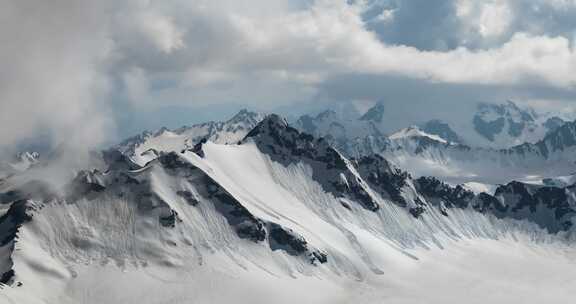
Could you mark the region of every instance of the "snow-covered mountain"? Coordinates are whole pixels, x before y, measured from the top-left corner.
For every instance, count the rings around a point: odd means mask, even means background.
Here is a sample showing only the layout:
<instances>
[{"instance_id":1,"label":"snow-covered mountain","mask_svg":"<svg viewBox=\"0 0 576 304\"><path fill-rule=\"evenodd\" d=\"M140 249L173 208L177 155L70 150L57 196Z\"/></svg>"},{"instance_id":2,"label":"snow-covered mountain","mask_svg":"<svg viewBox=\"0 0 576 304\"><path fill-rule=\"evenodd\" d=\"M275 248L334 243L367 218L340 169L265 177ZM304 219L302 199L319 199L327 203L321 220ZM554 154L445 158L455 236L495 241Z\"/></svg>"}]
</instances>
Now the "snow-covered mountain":
<instances>
[{"instance_id":1,"label":"snow-covered mountain","mask_svg":"<svg viewBox=\"0 0 576 304\"><path fill-rule=\"evenodd\" d=\"M481 138L488 141L484 146L499 147L509 147L525 143L534 143L540 140L547 134L555 130L566 122L564 120L556 116L538 114L532 108L522 108L513 102L509 101L504 104L494 104L482 103L478 104L477 112L474 116L473 121L474 129ZM474 140L468 144L474 144ZM482 143L479 139L475 141Z\"/></svg>"},{"instance_id":2,"label":"snow-covered mountain","mask_svg":"<svg viewBox=\"0 0 576 304\"><path fill-rule=\"evenodd\" d=\"M26 151L24 152L20 152L10 159L6 160L0 160L0 180L7 177L27 170L31 167L39 163L40 157L39 153L35 152L30 152Z\"/></svg>"},{"instance_id":3,"label":"snow-covered mountain","mask_svg":"<svg viewBox=\"0 0 576 304\"><path fill-rule=\"evenodd\" d=\"M13 183L10 178L0 185L0 266L2 282L8 284L0 293L0 300L21 303L227 303L281 303L416 302L441 303L479 296L484 300L505 302L521 294L526 303L568 300L572 288L558 288L558 282L568 282L573 266L567 257L574 253L575 188L536 186L516 182L497 188L495 195L471 192L462 187L452 187L432 177L414 178L379 155L348 158L332 147L327 140L299 132L278 115L270 115L261 121L236 144L221 144L203 140L193 147L163 152L158 146L158 156L141 166L120 152L107 151L102 158L106 168L83 170L61 190L42 180ZM554 273L556 279L538 280L540 288L533 288L533 275L544 269ZM502 288L496 276L500 273L511 290ZM503 273L514 273L518 279L508 283ZM425 133L409 133L416 138Z\"/></svg>"},{"instance_id":4,"label":"snow-covered mountain","mask_svg":"<svg viewBox=\"0 0 576 304\"><path fill-rule=\"evenodd\" d=\"M448 142L462 144L463 142L462 138L452 129L449 124L440 120L435 119L425 122L418 127L424 132L433 135L435 135L444 140Z\"/></svg>"},{"instance_id":5,"label":"snow-covered mountain","mask_svg":"<svg viewBox=\"0 0 576 304\"><path fill-rule=\"evenodd\" d=\"M381 130L380 126L385 123L382 119L384 108L378 104L367 111L364 115L360 116L348 112L342 113L331 110L325 111L313 117L309 115L301 116L295 123L295 127L300 130L316 137L324 137L332 146L349 155L367 155L382 150L387 144L385 133Z\"/></svg>"},{"instance_id":6,"label":"snow-covered mountain","mask_svg":"<svg viewBox=\"0 0 576 304\"><path fill-rule=\"evenodd\" d=\"M416 126L411 126L401 130L387 137L393 142L399 142L407 140L418 139L426 138L433 141L446 144L453 143L446 139L445 139L438 135L432 134L425 131Z\"/></svg>"},{"instance_id":7,"label":"snow-covered mountain","mask_svg":"<svg viewBox=\"0 0 576 304\"><path fill-rule=\"evenodd\" d=\"M137 136L128 139L114 148L130 158L138 164L143 165L149 161L155 159L162 152L180 151L192 147L204 139L217 143L228 144L235 143L242 139L257 123L263 119L263 115L259 113L249 111L244 109L227 121L219 122L212 121L191 126L187 126L174 130L170 130L163 128L155 132L145 132Z\"/></svg>"},{"instance_id":8,"label":"snow-covered mountain","mask_svg":"<svg viewBox=\"0 0 576 304\"><path fill-rule=\"evenodd\" d=\"M514 180L528 181L532 182L561 175L571 174L576 169L572 155L574 150L570 141L573 137L571 126L575 125L565 121L552 113L541 114L528 107L521 107L509 101L503 104L480 103L470 116L461 115L451 123L437 119L433 119L391 132L387 132L386 110L383 104L379 103L370 108L362 115L349 115L335 111L322 112L315 117L304 115L294 123L296 128L317 137L324 137L328 143L347 156L356 158L367 155L380 154L393 163L417 176L435 176L454 184L469 182L484 184L483 188L495 188L497 184L507 183Z\"/></svg>"},{"instance_id":9,"label":"snow-covered mountain","mask_svg":"<svg viewBox=\"0 0 576 304\"><path fill-rule=\"evenodd\" d=\"M397 133L399 129L403 129L415 125L428 134L435 135L449 142L462 144L472 147L503 149L526 143L535 143L564 124L566 120L553 113L538 113L533 109L527 106L520 106L510 100L503 104L489 103L478 103L475 109L465 113L458 113L454 115L444 114L441 119L434 118L427 120L412 120L408 117L404 120L393 117L394 113L389 113L383 103L377 103L362 114L351 111L344 111L328 110L315 116L303 115L296 121L295 126L299 129L312 135L325 137L332 142L335 147L350 155L354 153L372 153L387 146L384 137ZM398 121L403 121L404 125L399 128L393 128L398 125ZM397 115L410 116L405 113Z\"/></svg>"},{"instance_id":10,"label":"snow-covered mountain","mask_svg":"<svg viewBox=\"0 0 576 304\"><path fill-rule=\"evenodd\" d=\"M514 180L540 180L546 178L572 174L576 168L574 156L576 152L576 121L565 124L548 134L541 140L535 143L527 143L506 149L478 148L461 144L449 143L442 139L435 138L413 128L410 134L413 136L396 136L391 139L389 148L383 150L382 155L399 166L418 176L432 175L458 183L468 181L485 182L494 184L505 183ZM397 134L407 133L406 129Z\"/></svg>"}]
</instances>

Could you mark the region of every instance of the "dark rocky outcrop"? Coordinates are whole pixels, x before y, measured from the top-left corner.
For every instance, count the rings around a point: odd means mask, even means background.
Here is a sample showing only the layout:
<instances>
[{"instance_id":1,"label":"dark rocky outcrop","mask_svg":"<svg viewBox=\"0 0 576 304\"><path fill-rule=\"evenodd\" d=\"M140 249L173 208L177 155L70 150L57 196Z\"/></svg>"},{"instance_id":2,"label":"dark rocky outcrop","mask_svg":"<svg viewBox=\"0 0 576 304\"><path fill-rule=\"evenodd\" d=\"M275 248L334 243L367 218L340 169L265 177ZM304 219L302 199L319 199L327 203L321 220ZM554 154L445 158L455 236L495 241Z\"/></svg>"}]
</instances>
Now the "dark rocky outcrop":
<instances>
[{"instance_id":1,"label":"dark rocky outcrop","mask_svg":"<svg viewBox=\"0 0 576 304\"><path fill-rule=\"evenodd\" d=\"M423 131L429 134L435 135L449 142L454 143L461 144L463 143L459 135L451 128L449 124L439 120L430 120L420 126Z\"/></svg>"},{"instance_id":2,"label":"dark rocky outcrop","mask_svg":"<svg viewBox=\"0 0 576 304\"><path fill-rule=\"evenodd\" d=\"M9 284L12 280L15 274L15 270L13 268L13 262L11 256L11 254L14 250L18 232L21 226L25 223L32 220L32 216L28 212L29 209L27 200L18 200L20 201L13 202L7 212L0 217L0 247L9 247L10 256L0 257L0 265L4 270L0 269L0 283L5 284Z\"/></svg>"},{"instance_id":3,"label":"dark rocky outcrop","mask_svg":"<svg viewBox=\"0 0 576 304\"><path fill-rule=\"evenodd\" d=\"M192 206L195 206L199 204L199 202L192 192L185 190L180 190L176 192L177 195L183 198L186 202Z\"/></svg>"},{"instance_id":4,"label":"dark rocky outcrop","mask_svg":"<svg viewBox=\"0 0 576 304\"><path fill-rule=\"evenodd\" d=\"M175 228L178 217L178 213L175 211L171 209L169 209L166 215L160 215L159 220L160 224L165 227L170 228Z\"/></svg>"},{"instance_id":5,"label":"dark rocky outcrop","mask_svg":"<svg viewBox=\"0 0 576 304\"><path fill-rule=\"evenodd\" d=\"M442 205L448 208L467 208L475 197L475 194L459 185L453 187L433 177L421 177L416 179L414 183L417 190L433 204L438 206Z\"/></svg>"},{"instance_id":6,"label":"dark rocky outcrop","mask_svg":"<svg viewBox=\"0 0 576 304\"><path fill-rule=\"evenodd\" d=\"M102 157L108 168L108 170L136 170L142 168L132 161L129 157L122 153L118 150L114 149L109 149L102 152Z\"/></svg>"},{"instance_id":7,"label":"dark rocky outcrop","mask_svg":"<svg viewBox=\"0 0 576 304\"><path fill-rule=\"evenodd\" d=\"M406 207L407 203L405 199L402 195L402 190L407 184L407 180L411 178L408 173L394 167L380 155L373 155L363 157L355 161L357 165L360 174L369 184L373 190L377 190L383 197L391 200L395 203L402 207Z\"/></svg>"},{"instance_id":8,"label":"dark rocky outcrop","mask_svg":"<svg viewBox=\"0 0 576 304\"><path fill-rule=\"evenodd\" d=\"M187 179L191 184L195 186L200 195L205 197L208 201L212 202L217 211L224 216L229 224L233 227L240 238L248 239L255 242L260 242L265 239L266 233L263 222L250 213L237 199L213 179L200 169L185 160L177 153L172 152L161 155L157 161L165 169L171 174L178 175ZM179 190L176 194L187 200L188 204L195 205L197 200L192 193L186 190Z\"/></svg>"},{"instance_id":9,"label":"dark rocky outcrop","mask_svg":"<svg viewBox=\"0 0 576 304\"><path fill-rule=\"evenodd\" d=\"M244 238L256 242L260 242L264 240L266 236L266 232L264 228L264 223L253 215L237 200L222 187L212 179L206 175L203 179L208 193L208 198L212 200L215 204L216 209L226 218L229 224L233 227L240 238Z\"/></svg>"},{"instance_id":10,"label":"dark rocky outcrop","mask_svg":"<svg viewBox=\"0 0 576 304\"><path fill-rule=\"evenodd\" d=\"M268 223L269 237L269 243L272 250L284 250L289 254L295 256L306 256L311 263L315 264L316 262L323 263L327 263L327 255L319 250L312 250L306 240L291 230L274 223Z\"/></svg>"},{"instance_id":11,"label":"dark rocky outcrop","mask_svg":"<svg viewBox=\"0 0 576 304\"><path fill-rule=\"evenodd\" d=\"M475 116L473 122L475 130L481 135L490 141L494 141L497 134L501 133L504 128L506 120L502 117L492 121L487 121L483 120L480 116Z\"/></svg>"},{"instance_id":12,"label":"dark rocky outcrop","mask_svg":"<svg viewBox=\"0 0 576 304\"><path fill-rule=\"evenodd\" d=\"M472 206L477 211L482 213L499 214L503 214L508 211L508 206L505 205L499 200L495 197L486 193L479 193L473 201Z\"/></svg>"},{"instance_id":13,"label":"dark rocky outcrop","mask_svg":"<svg viewBox=\"0 0 576 304\"><path fill-rule=\"evenodd\" d=\"M354 169L338 151L331 147L329 143L322 138L316 139L311 135L300 132L294 128L290 127L284 119L276 115L269 115L249 133L242 142L253 140L261 151L269 156L273 160L285 165L301 162L308 164L313 169L313 178L328 192L338 197L349 197L358 202L365 208L372 211L380 209L377 203L370 195L366 184L353 173Z\"/></svg>"},{"instance_id":14,"label":"dark rocky outcrop","mask_svg":"<svg viewBox=\"0 0 576 304\"><path fill-rule=\"evenodd\" d=\"M191 152L192 152L203 158L206 157L202 148L205 143L207 142L207 138L204 138L198 142L191 150Z\"/></svg>"},{"instance_id":15,"label":"dark rocky outcrop","mask_svg":"<svg viewBox=\"0 0 576 304\"><path fill-rule=\"evenodd\" d=\"M106 188L102 181L97 179L99 173L97 170L92 172L87 171L83 171L79 172L73 180L66 186L67 192L66 196L67 200L71 201L75 201L79 199L84 198L91 200L98 196L98 194L103 193Z\"/></svg>"},{"instance_id":16,"label":"dark rocky outcrop","mask_svg":"<svg viewBox=\"0 0 576 304\"><path fill-rule=\"evenodd\" d=\"M495 214L498 216L526 220L533 222L553 233L567 230L575 224L576 216L576 203L573 198L576 193L576 187L572 186L564 188L530 185L518 182L512 182L506 185L498 187L494 196L503 204L496 209Z\"/></svg>"},{"instance_id":17,"label":"dark rocky outcrop","mask_svg":"<svg viewBox=\"0 0 576 304\"><path fill-rule=\"evenodd\" d=\"M505 132L508 135L514 138L520 137L524 132L526 130L530 131L536 127L535 121L537 114L530 110L526 110L521 108L511 101L508 101L504 104L500 104L482 103L478 104L478 113L474 116L473 123L476 131L481 135L490 141L494 141L496 136Z\"/></svg>"},{"instance_id":18,"label":"dark rocky outcrop","mask_svg":"<svg viewBox=\"0 0 576 304\"><path fill-rule=\"evenodd\" d=\"M385 112L385 107L383 103L378 103L372 107L365 113L359 118L359 120L370 121L377 123L382 123Z\"/></svg>"}]
</instances>

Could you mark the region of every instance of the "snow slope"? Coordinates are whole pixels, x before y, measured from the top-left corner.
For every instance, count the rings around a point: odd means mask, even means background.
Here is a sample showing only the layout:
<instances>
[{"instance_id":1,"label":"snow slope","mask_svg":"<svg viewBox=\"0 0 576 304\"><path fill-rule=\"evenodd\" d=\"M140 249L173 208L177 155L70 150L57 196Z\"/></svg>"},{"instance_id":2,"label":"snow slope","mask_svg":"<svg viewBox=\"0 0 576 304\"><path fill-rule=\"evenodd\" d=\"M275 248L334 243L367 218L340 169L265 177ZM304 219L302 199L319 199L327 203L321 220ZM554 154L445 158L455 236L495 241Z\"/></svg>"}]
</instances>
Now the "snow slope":
<instances>
[{"instance_id":1,"label":"snow slope","mask_svg":"<svg viewBox=\"0 0 576 304\"><path fill-rule=\"evenodd\" d=\"M39 163L40 157L39 153L35 152L26 152L28 151L19 153L9 160L0 160L0 181L5 178L9 177L9 176L23 172L27 170L33 166Z\"/></svg>"},{"instance_id":2,"label":"snow slope","mask_svg":"<svg viewBox=\"0 0 576 304\"><path fill-rule=\"evenodd\" d=\"M473 182L485 184L503 184L515 180L530 182L540 182L544 179L553 179L557 176L571 175L576 169L573 155L576 151L576 122L569 122L558 128L539 141L533 144L527 143L507 149L476 148L460 144L448 143L413 131L411 136L404 136L391 139L389 147L382 151L383 156L400 167L405 169L417 176L435 176L455 184L469 182Z\"/></svg>"},{"instance_id":3,"label":"snow slope","mask_svg":"<svg viewBox=\"0 0 576 304\"><path fill-rule=\"evenodd\" d=\"M477 111L474 115L472 122L475 132L471 133L467 139L469 144L472 145L496 148L507 148L525 143L534 143L542 139L550 132L553 132L566 122L562 119L549 113L543 114L536 113L533 109L526 107L521 107L512 101L508 101L503 104L478 103Z\"/></svg>"},{"instance_id":4,"label":"snow slope","mask_svg":"<svg viewBox=\"0 0 576 304\"><path fill-rule=\"evenodd\" d=\"M143 165L157 157L160 152L178 152L184 149L190 148L203 140L209 140L217 143L228 144L236 143L244 137L256 124L262 120L263 115L245 110L242 110L230 119L224 122L209 122L180 128L176 130L161 129L153 133L147 132L128 139L121 143L115 148L138 164Z\"/></svg>"},{"instance_id":5,"label":"snow slope","mask_svg":"<svg viewBox=\"0 0 576 304\"><path fill-rule=\"evenodd\" d=\"M376 153L380 153L389 161L417 176L436 176L453 184L474 182L492 187L515 180L528 181L532 182L560 175L570 175L575 169L573 158L574 148L574 123L567 122L552 113L536 113L532 108L519 106L513 102L509 101L503 104L478 103L476 111L472 110L469 115L459 115L448 122L434 119L422 123L409 121L405 123L419 123L390 133L387 119L390 115L382 104L376 104L362 116L348 115L334 111L326 111L314 117L307 115L302 116L295 124L296 128L317 137L324 137L328 143L349 157L359 157Z\"/></svg>"},{"instance_id":6,"label":"snow slope","mask_svg":"<svg viewBox=\"0 0 576 304\"><path fill-rule=\"evenodd\" d=\"M524 216L516 219L489 211L499 203L524 210L512 188L501 188L499 202L428 180L415 180L377 156L350 161L322 141L298 132L278 117L272 116L262 122L237 145L225 145L208 142L192 150L164 153L141 168L135 168L128 158L117 158L108 171L83 171L71 182L65 192L31 196L18 191L10 197L3 197L2 205L24 202L29 216L17 230L18 239L8 239L16 248L11 254L15 276L0 292L0 303L335 303L486 303L507 303L512 299L530 303L570 301L576 284L572 274L576 268L573 230L569 229L552 234L539 227L540 223ZM0 191L7 194L11 188L5 183Z\"/></svg>"},{"instance_id":7,"label":"snow slope","mask_svg":"<svg viewBox=\"0 0 576 304\"><path fill-rule=\"evenodd\" d=\"M442 143L446 144L449 142L437 135L429 134L424 131L420 130L417 126L412 126L407 128L406 128L399 131L387 137L391 140L395 141L412 138L415 137L426 137L432 140Z\"/></svg>"}]
</instances>

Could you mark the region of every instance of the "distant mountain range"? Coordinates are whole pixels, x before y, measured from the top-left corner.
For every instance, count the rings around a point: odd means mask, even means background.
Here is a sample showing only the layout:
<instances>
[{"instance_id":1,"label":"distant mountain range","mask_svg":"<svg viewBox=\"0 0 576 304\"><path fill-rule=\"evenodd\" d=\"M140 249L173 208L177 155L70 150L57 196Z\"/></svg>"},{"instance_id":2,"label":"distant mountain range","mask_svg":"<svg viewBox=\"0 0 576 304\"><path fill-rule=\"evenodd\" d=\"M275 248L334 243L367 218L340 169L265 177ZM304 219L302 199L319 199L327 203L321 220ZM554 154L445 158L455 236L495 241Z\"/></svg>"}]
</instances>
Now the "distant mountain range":
<instances>
[{"instance_id":1,"label":"distant mountain range","mask_svg":"<svg viewBox=\"0 0 576 304\"><path fill-rule=\"evenodd\" d=\"M574 244L576 228L576 187L573 176L576 171L576 122L566 122L552 128L540 125L534 113L524 117L512 102L499 107L480 106L476 117L491 128L478 130L480 136L492 136L495 142L504 137L535 136L537 127L547 134L534 142L500 149L467 145L468 139L446 122L432 120L389 133L383 131L385 107L377 105L357 117L348 117L335 111L301 117L292 124L277 114L264 115L244 110L227 121L205 123L173 130L164 129L139 135L94 155L96 165L76 172L59 186L48 160L35 153L22 154L8 165L12 170L0 180L0 283L9 285L19 303L32 303L39 299L65 299L65 303L88 301L108 302L120 295L136 299L145 285L147 301L159 302L205 281L256 283L257 290L234 297L243 303L251 296L272 290L275 295L286 287L310 281L325 287L379 283L396 264L411 265L435 248L446 248L461 240L488 240L526 242L531 246L539 244ZM129 276L138 291L127 291L114 283L122 275ZM195 295L204 303L220 296L229 300L229 295L206 294L201 287ZM104 291L89 297L72 290L89 290L94 285ZM482 190L459 182L472 182L487 186ZM304 301L300 293L285 296ZM34 292L26 292L29 287L46 286ZM533 181L517 180L531 176Z\"/></svg>"}]
</instances>

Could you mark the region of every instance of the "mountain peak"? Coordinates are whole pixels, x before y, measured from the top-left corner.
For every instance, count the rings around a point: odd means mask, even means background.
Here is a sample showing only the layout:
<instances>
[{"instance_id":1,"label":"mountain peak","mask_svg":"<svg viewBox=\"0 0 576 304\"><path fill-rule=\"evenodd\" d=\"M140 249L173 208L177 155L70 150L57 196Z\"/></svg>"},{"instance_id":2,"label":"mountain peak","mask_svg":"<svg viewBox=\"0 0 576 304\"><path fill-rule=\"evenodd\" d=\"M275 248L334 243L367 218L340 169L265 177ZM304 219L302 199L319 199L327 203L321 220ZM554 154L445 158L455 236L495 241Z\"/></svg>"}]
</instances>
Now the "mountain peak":
<instances>
[{"instance_id":1,"label":"mountain peak","mask_svg":"<svg viewBox=\"0 0 576 304\"><path fill-rule=\"evenodd\" d=\"M380 123L382 122L385 111L385 107L383 103L377 103L359 118L359 120L367 121L371 121L375 122Z\"/></svg>"},{"instance_id":2,"label":"mountain peak","mask_svg":"<svg viewBox=\"0 0 576 304\"><path fill-rule=\"evenodd\" d=\"M417 126L414 125L407 128L402 129L395 133L389 136L389 139L393 140L397 140L409 138L420 137L424 137L443 143L448 143L448 141L444 139L437 135L430 134L422 130Z\"/></svg>"},{"instance_id":3,"label":"mountain peak","mask_svg":"<svg viewBox=\"0 0 576 304\"><path fill-rule=\"evenodd\" d=\"M242 109L230 119L226 122L229 123L238 123L242 122L251 123L257 122L261 120L263 115L259 113L243 108L245 109Z\"/></svg>"},{"instance_id":4,"label":"mountain peak","mask_svg":"<svg viewBox=\"0 0 576 304\"><path fill-rule=\"evenodd\" d=\"M443 121L439 120L430 120L420 126L421 130L427 133L432 135L436 135L445 140L449 142L462 144L462 141L459 135L451 128L449 124Z\"/></svg>"},{"instance_id":5,"label":"mountain peak","mask_svg":"<svg viewBox=\"0 0 576 304\"><path fill-rule=\"evenodd\" d=\"M502 141L510 137L514 139L524 137L538 129L536 122L539 117L532 109L521 107L509 100L502 104L486 103L479 103L477 107L478 110L473 119L474 129L484 138L492 142L497 141L498 137L502 137Z\"/></svg>"},{"instance_id":6,"label":"mountain peak","mask_svg":"<svg viewBox=\"0 0 576 304\"><path fill-rule=\"evenodd\" d=\"M252 129L246 136L244 140L251 137L255 137L261 134L276 134L282 130L293 129L287 125L289 124L286 119L276 114L269 114ZM294 132L298 132L294 129L293 130Z\"/></svg>"},{"instance_id":7,"label":"mountain peak","mask_svg":"<svg viewBox=\"0 0 576 304\"><path fill-rule=\"evenodd\" d=\"M29 163L32 164L37 163L39 160L40 156L38 152L34 152L24 151L26 152L21 152L16 155L16 161Z\"/></svg>"},{"instance_id":8,"label":"mountain peak","mask_svg":"<svg viewBox=\"0 0 576 304\"><path fill-rule=\"evenodd\" d=\"M142 134L124 141L115 148L130 157L138 164L142 166L159 155L159 152L165 152L180 151L192 148L201 141L206 140L221 144L236 144L263 119L263 115L259 113L250 111L246 109L242 109L235 115L231 118L225 121L212 121L189 126L185 126L173 131L164 128L154 133L148 132Z\"/></svg>"}]
</instances>

